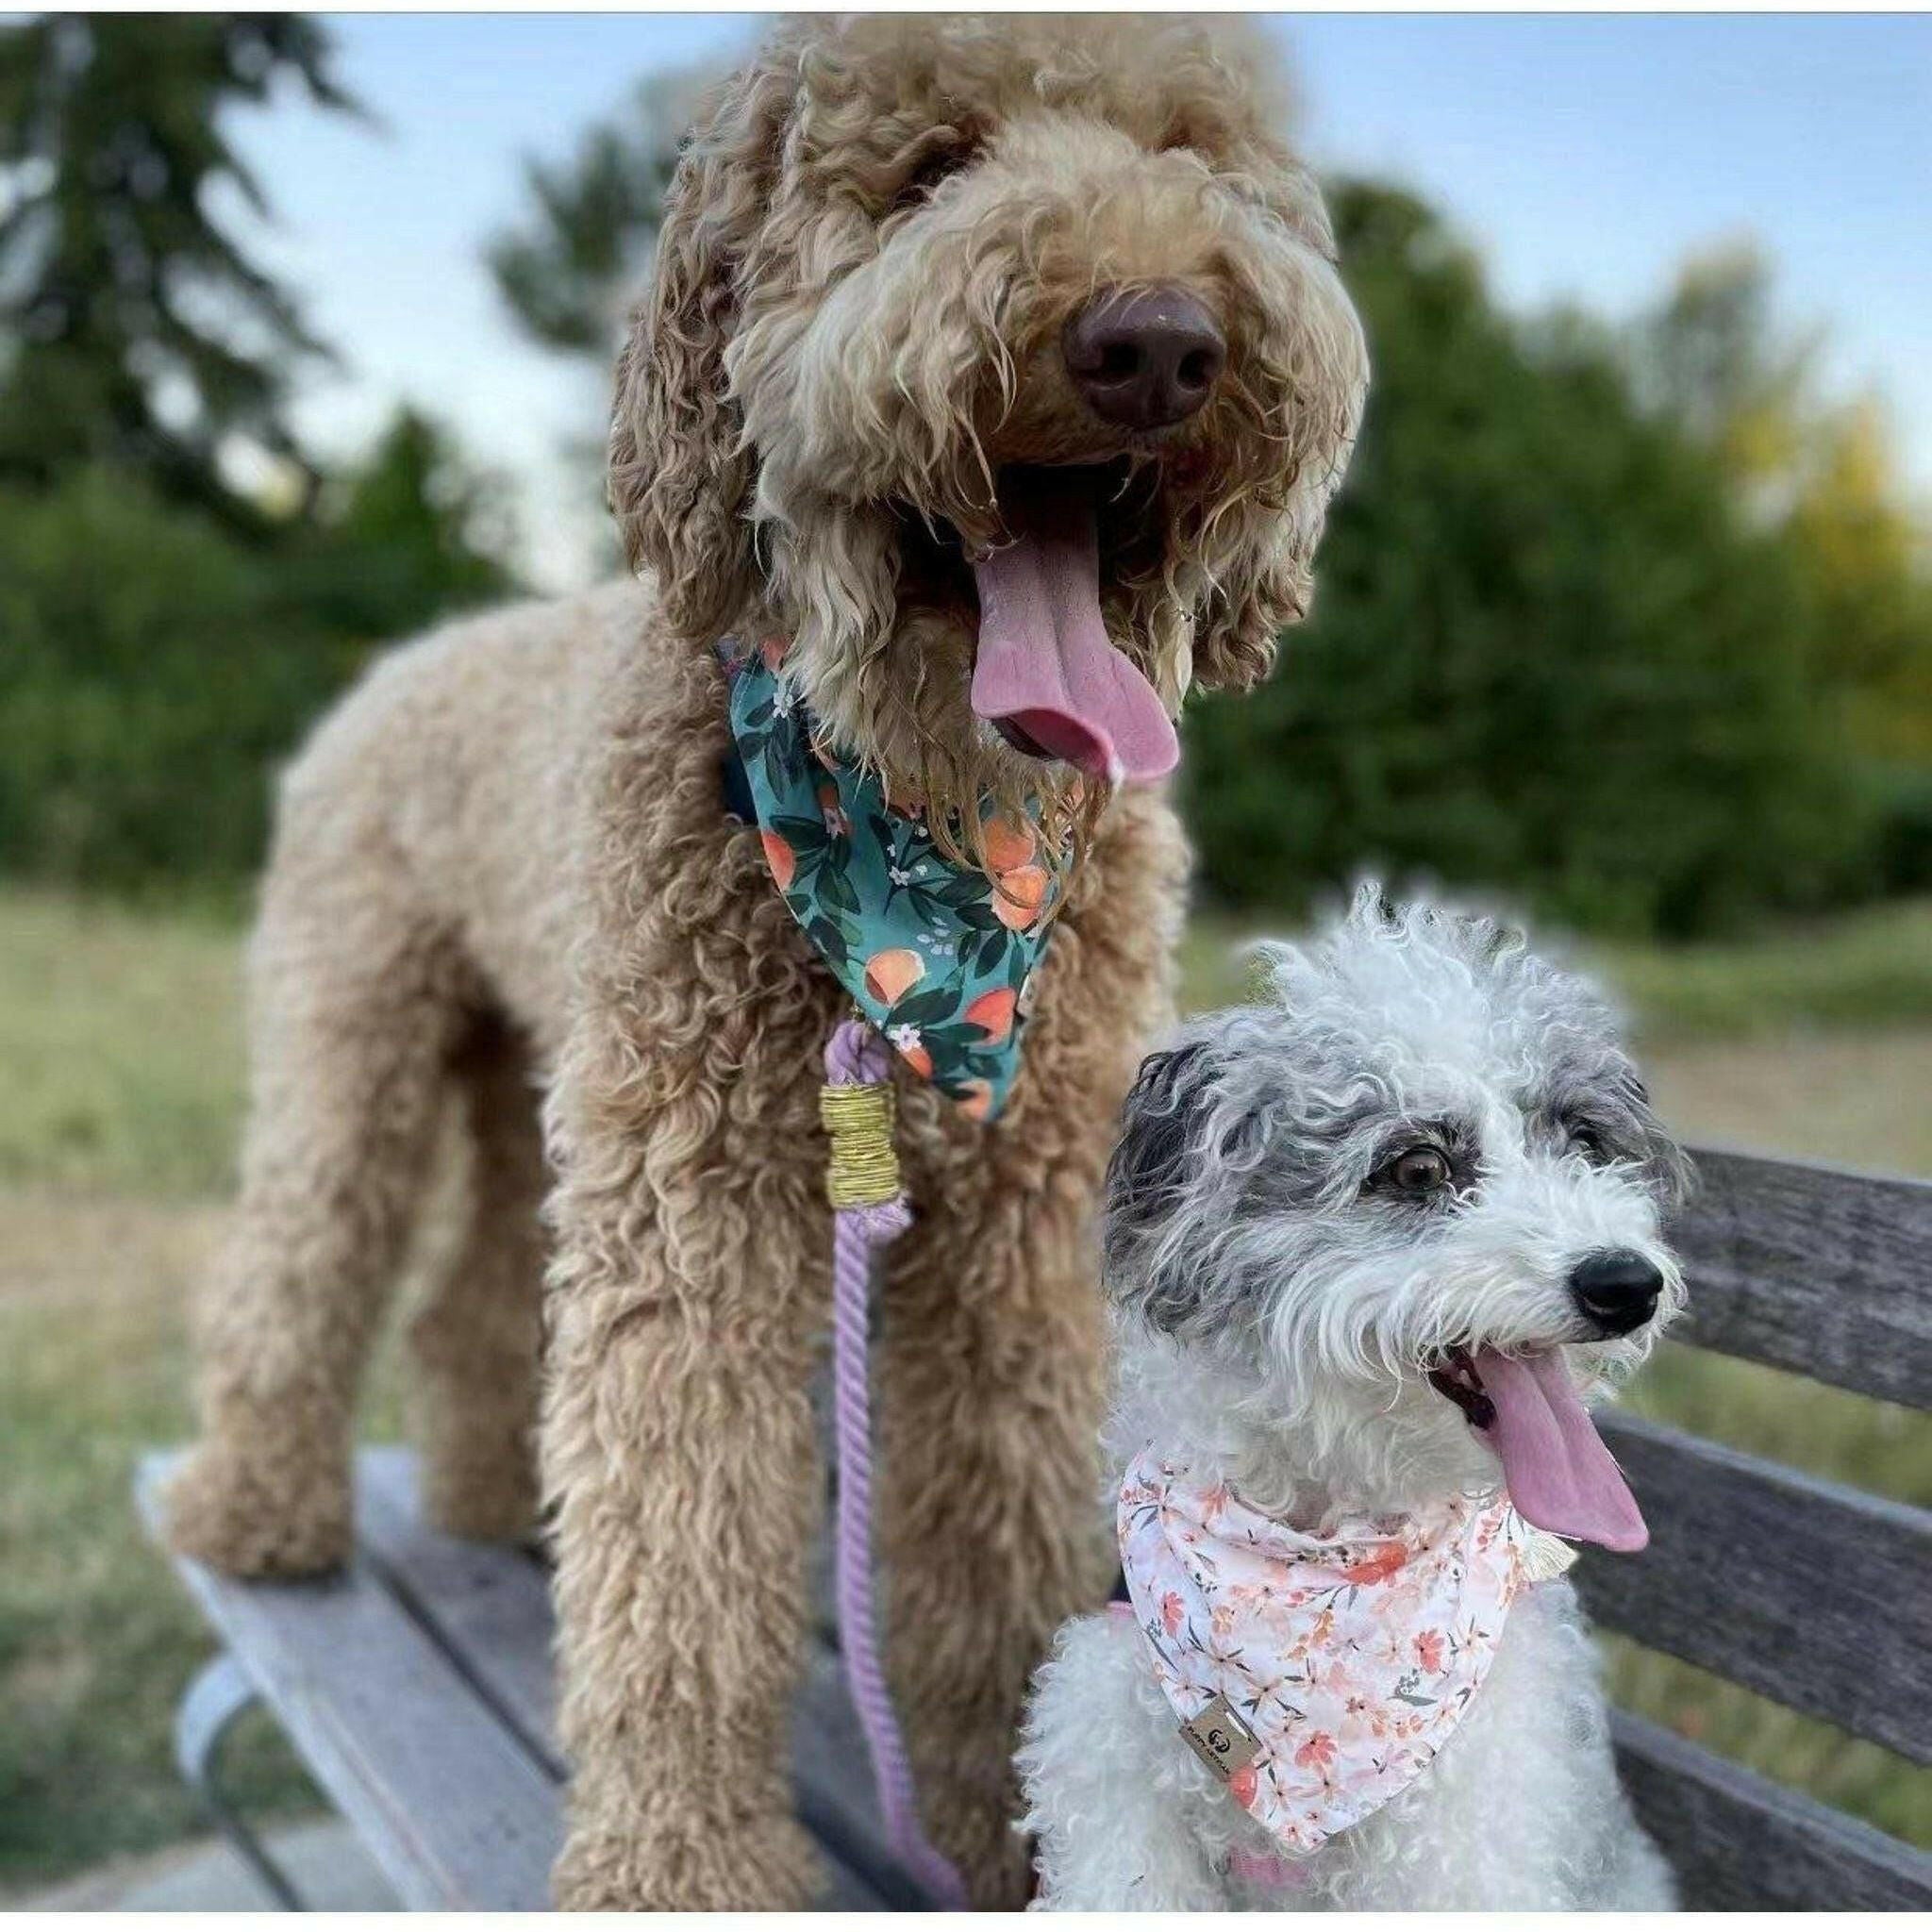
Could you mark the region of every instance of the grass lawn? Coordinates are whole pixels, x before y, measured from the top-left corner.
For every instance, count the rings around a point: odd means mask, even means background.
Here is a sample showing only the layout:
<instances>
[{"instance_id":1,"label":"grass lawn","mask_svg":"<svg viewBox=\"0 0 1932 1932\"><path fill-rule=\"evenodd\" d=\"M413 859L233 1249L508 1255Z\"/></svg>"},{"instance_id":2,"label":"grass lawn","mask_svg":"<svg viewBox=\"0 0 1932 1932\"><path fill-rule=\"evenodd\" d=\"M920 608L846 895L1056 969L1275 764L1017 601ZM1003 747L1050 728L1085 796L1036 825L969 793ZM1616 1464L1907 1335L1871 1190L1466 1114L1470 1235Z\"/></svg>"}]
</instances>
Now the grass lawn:
<instances>
[{"instance_id":1,"label":"grass lawn","mask_svg":"<svg viewBox=\"0 0 1932 1932\"><path fill-rule=\"evenodd\" d=\"M169 1757L172 1709L191 1673L213 1649L204 1624L139 1534L128 1505L134 1458L148 1445L183 1440L191 1427L184 1305L220 1231L242 1091L238 930L212 918L166 918L13 888L0 891L0 1438L7 1479L0 1487L0 1898L116 1854L163 1845L205 1826ZM251 1716L231 1746L236 1781L264 1811L312 1807L319 1799L268 1721ZM398 1404L386 1365L372 1397L371 1433L394 1434Z\"/></svg>"},{"instance_id":2,"label":"grass lawn","mask_svg":"<svg viewBox=\"0 0 1932 1932\"><path fill-rule=\"evenodd\" d=\"M71 1191L175 1198L221 1196L229 1188L243 1075L239 1004L241 952L236 926L208 918L162 918L55 893L0 889L0 1075L7 1100L0 1111L0 1183L54 1187Z\"/></svg>"},{"instance_id":3,"label":"grass lawn","mask_svg":"<svg viewBox=\"0 0 1932 1932\"><path fill-rule=\"evenodd\" d=\"M1764 1039L1796 1029L1878 1029L1932 1026L1932 900L1892 904L1787 928L1742 942L1710 942L1674 947L1599 942L1574 944L1541 936L1544 950L1577 958L1614 987L1648 1041ZM1200 1008L1241 999L1253 968L1239 956L1242 941L1273 933L1269 924L1211 916L1195 921L1183 946L1189 1003Z\"/></svg>"},{"instance_id":4,"label":"grass lawn","mask_svg":"<svg viewBox=\"0 0 1932 1932\"><path fill-rule=\"evenodd\" d=\"M85 907L58 895L0 891L0 1424L8 1479L0 1491L0 1892L20 1892L109 1855L159 1845L193 1828L194 1816L168 1758L167 1725L175 1696L210 1645L201 1624L132 1523L128 1478L142 1447L182 1438L189 1427L183 1301L219 1234L241 1094L237 932L216 921ZM1685 1133L1866 1165L1932 1174L1932 906L1889 909L1751 947L1607 951L1594 958L1632 1003L1661 1106ZM1921 1418L1766 1372L1666 1348L1637 1392L1633 1406L1718 1438L1912 1501L1932 1502L1932 1451ZM1932 1775L1656 1656L1613 1644L1612 1677L1621 1700L1922 1843L1932 1843ZM314 1802L291 1757L263 1724L244 1740L244 1774L264 1809ZM1190 991L1196 1004L1239 994L1226 930L1205 924L1190 940ZM372 1402L371 1434L394 1432L399 1377L386 1365Z\"/></svg>"},{"instance_id":5,"label":"grass lawn","mask_svg":"<svg viewBox=\"0 0 1932 1932\"><path fill-rule=\"evenodd\" d=\"M189 1426L187 1350L181 1314L186 1292L208 1258L223 1217L213 1204L74 1197L33 1189L0 1191L0 1417L5 1417L7 1481L0 1489L0 1895L122 1852L164 1844L205 1826L169 1757L172 1709L192 1670L213 1648L203 1622L136 1529L128 1501L134 1457L147 1445L182 1440ZM319 1800L269 1722L251 1715L231 1745L233 1780L266 1812L311 1808ZM385 1385L373 1404L375 1429L392 1434L396 1402Z\"/></svg>"}]
</instances>

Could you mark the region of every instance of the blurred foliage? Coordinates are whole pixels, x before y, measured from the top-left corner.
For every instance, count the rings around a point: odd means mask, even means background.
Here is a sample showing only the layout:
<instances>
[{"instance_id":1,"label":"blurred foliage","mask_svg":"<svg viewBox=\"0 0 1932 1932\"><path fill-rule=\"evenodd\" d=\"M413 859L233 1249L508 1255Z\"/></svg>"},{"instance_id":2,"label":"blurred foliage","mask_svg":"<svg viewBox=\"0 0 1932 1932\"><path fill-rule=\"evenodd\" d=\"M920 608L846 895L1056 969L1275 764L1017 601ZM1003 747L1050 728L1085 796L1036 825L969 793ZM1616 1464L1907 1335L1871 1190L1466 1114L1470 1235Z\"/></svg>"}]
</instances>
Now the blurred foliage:
<instances>
[{"instance_id":1,"label":"blurred foliage","mask_svg":"<svg viewBox=\"0 0 1932 1932\"><path fill-rule=\"evenodd\" d=\"M1821 340L1783 341L1772 324L1772 277L1765 259L1750 245L1714 251L1688 264L1665 304L1635 331L1631 359L1639 389L1651 407L1674 415L1716 455L1748 517L1782 539L1791 558L1805 644L1823 701L1853 748L1881 828L1876 866L1883 890L1907 890L1932 876L1932 541L1906 494L1885 412L1872 396L1824 401L1815 377Z\"/></svg>"},{"instance_id":2,"label":"blurred foliage","mask_svg":"<svg viewBox=\"0 0 1932 1932\"><path fill-rule=\"evenodd\" d=\"M314 520L284 529L272 545L242 545L202 510L166 498L147 478L105 464L70 470L50 489L0 489L0 627L8 667L0 686L0 871L124 890L156 880L240 881L260 860L273 770L308 724L379 643L420 627L443 609L497 599L514 581L490 549L491 493L424 418L405 410L362 465L328 484Z\"/></svg>"},{"instance_id":3,"label":"blurred foliage","mask_svg":"<svg viewBox=\"0 0 1932 1932\"><path fill-rule=\"evenodd\" d=\"M1324 544L1316 611L1261 692L1193 708L1186 795L1209 897L1226 908L1298 908L1362 866L1507 891L1532 911L1607 934L1690 936L1932 884L1932 578L1874 405L1821 403L1811 345L1778 336L1763 262L1740 250L1693 262L1656 310L1621 332L1574 313L1524 322L1499 309L1472 254L1424 202L1377 184L1341 183L1332 195L1346 271L1371 335L1376 375L1361 445ZM291 307L204 218L204 188L225 182L258 206L261 198L219 130L224 104L267 97L278 75L340 107L323 34L295 17L67 18L0 29L0 97L17 108L0 171L0 601L26 675L0 699L0 866L92 883L244 873L260 850L262 774L373 646L507 585L504 504L429 425L407 413L354 475L311 478L295 515L226 493L238 542L205 513L238 445L304 459L280 422L284 373L314 345ZM528 165L526 208L489 250L498 285L525 333L553 352L602 368L652 245L698 75L658 75L562 161ZM59 303L88 382L68 388L34 287L62 277L82 294ZM233 365L187 346L193 343L258 342ZM179 391L163 348L208 378Z\"/></svg>"},{"instance_id":4,"label":"blurred foliage","mask_svg":"<svg viewBox=\"0 0 1932 1932\"><path fill-rule=\"evenodd\" d=\"M293 370L326 356L284 292L254 267L208 211L225 191L259 217L268 202L224 131L230 107L269 103L292 83L324 107L354 108L331 76L326 34L300 15L101 16L49 15L0 26L0 870L112 889L198 880L232 890L260 860L273 767L376 645L513 588L502 486L472 470L441 429L405 407L362 460L330 475L302 451L285 419ZM266 482L252 493L233 480L253 468Z\"/></svg>"},{"instance_id":5,"label":"blurred foliage","mask_svg":"<svg viewBox=\"0 0 1932 1932\"><path fill-rule=\"evenodd\" d=\"M1631 358L1640 391L1651 408L1679 419L1716 455L1755 520L1791 538L1807 605L1808 641L1827 679L1846 692L1856 740L1868 751L1903 759L1932 758L1932 588L1926 531L1907 503L1884 411L1869 394L1835 403L1822 399L1814 374L1821 340L1784 341L1772 323L1772 272L1755 247L1738 246L1712 252L1687 264L1666 302L1633 332Z\"/></svg>"},{"instance_id":6,"label":"blurred foliage","mask_svg":"<svg viewBox=\"0 0 1932 1932\"><path fill-rule=\"evenodd\" d=\"M1888 867L1888 775L1858 753L1846 701L1868 670L1857 655L1825 648L1840 620L1821 610L1813 528L1748 504L1727 439L1743 436L1742 413L1724 385L1761 346L1762 308L1732 302L1733 339L1713 351L1707 306L1662 309L1634 344L1573 315L1524 326L1497 310L1474 258L1426 205L1401 192L1357 182L1332 193L1345 273L1369 331L1375 374L1363 436L1324 542L1314 618L1287 641L1281 672L1257 694L1203 701L1190 717L1186 799L1208 891L1228 906L1298 907L1361 866L1504 889L1562 923L1613 932L1681 935L1733 926L1765 910L1816 908L1923 879L1908 853ZM1910 620L1895 647L1923 662L1932 629ZM1840 574L1845 598L1874 592L1873 578L1849 566Z\"/></svg>"},{"instance_id":7,"label":"blurred foliage","mask_svg":"<svg viewBox=\"0 0 1932 1932\"><path fill-rule=\"evenodd\" d=\"M441 615L496 601L518 586L507 559L516 547L515 523L506 478L472 464L447 429L424 413L405 405L360 464L325 481L314 527L298 533L277 566L278 586L288 605L331 634L349 637L363 650L418 631Z\"/></svg>"},{"instance_id":8,"label":"blurred foliage","mask_svg":"<svg viewBox=\"0 0 1932 1932\"><path fill-rule=\"evenodd\" d=\"M75 462L128 464L168 496L208 506L245 528L259 525L260 512L223 476L223 445L238 436L305 475L308 469L285 421L291 370L325 354L282 290L249 260L209 212L218 191L232 191L254 215L268 214L266 194L225 135L222 110L234 104L268 102L285 81L331 109L354 110L329 73L329 44L322 28L299 15L81 15L60 12L0 27L0 479L45 484Z\"/></svg>"},{"instance_id":9,"label":"blurred foliage","mask_svg":"<svg viewBox=\"0 0 1932 1932\"><path fill-rule=\"evenodd\" d=\"M486 255L498 287L519 325L547 349L591 358L606 373L620 343L625 305L642 280L685 131L704 80L700 72L682 70L645 77L622 119L590 126L570 160L557 165L527 159L524 171L530 206L519 221L491 242Z\"/></svg>"},{"instance_id":10,"label":"blurred foliage","mask_svg":"<svg viewBox=\"0 0 1932 1932\"><path fill-rule=\"evenodd\" d=\"M8 674L0 687L0 864L16 873L123 886L155 874L235 874L260 850L266 765L285 745L289 723L319 703L349 669L305 629L291 634L268 568L197 512L163 500L145 480L104 467L72 472L52 489L0 495L0 629L8 640Z\"/></svg>"}]
</instances>

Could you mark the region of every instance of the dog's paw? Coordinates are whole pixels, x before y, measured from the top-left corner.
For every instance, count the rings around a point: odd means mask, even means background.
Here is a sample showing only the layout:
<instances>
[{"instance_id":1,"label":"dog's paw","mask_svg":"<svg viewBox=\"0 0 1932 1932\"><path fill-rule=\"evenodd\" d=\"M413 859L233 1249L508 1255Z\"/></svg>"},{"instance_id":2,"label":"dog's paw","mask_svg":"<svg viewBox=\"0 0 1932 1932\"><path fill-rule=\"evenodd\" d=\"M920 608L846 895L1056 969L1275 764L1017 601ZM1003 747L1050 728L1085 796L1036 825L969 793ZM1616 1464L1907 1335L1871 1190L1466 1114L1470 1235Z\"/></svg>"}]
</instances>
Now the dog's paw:
<instances>
[{"instance_id":1,"label":"dog's paw","mask_svg":"<svg viewBox=\"0 0 1932 1932\"><path fill-rule=\"evenodd\" d=\"M630 1830L578 1829L568 1840L553 1874L553 1894L558 1909L573 1911L659 1911L802 1910L821 1897L826 1874L811 1840L792 1818L781 1814L724 1833L698 1817L685 1823L664 1820Z\"/></svg>"},{"instance_id":2,"label":"dog's paw","mask_svg":"<svg viewBox=\"0 0 1932 1932\"><path fill-rule=\"evenodd\" d=\"M348 1471L295 1458L251 1455L224 1442L208 1441L195 1449L166 1487L164 1506L167 1541L176 1551L233 1575L254 1577L306 1575L340 1567L347 1560L353 1545L353 1512Z\"/></svg>"}]
</instances>

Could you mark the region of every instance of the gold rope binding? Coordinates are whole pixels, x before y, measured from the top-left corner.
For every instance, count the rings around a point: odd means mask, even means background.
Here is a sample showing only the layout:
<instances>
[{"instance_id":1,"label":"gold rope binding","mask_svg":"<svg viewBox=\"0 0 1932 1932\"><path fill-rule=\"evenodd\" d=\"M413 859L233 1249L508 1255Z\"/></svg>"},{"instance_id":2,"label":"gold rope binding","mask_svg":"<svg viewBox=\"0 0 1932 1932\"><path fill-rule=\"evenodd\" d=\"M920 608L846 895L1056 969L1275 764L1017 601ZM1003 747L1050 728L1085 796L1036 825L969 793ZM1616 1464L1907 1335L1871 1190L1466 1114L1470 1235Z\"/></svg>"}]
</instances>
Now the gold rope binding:
<instances>
[{"instance_id":1,"label":"gold rope binding","mask_svg":"<svg viewBox=\"0 0 1932 1932\"><path fill-rule=\"evenodd\" d=\"M833 1209L883 1206L899 1198L903 1188L893 1138L896 1110L894 1089L888 1083L823 1085L820 1097L821 1119L831 1140L826 1169L826 1195Z\"/></svg>"}]
</instances>

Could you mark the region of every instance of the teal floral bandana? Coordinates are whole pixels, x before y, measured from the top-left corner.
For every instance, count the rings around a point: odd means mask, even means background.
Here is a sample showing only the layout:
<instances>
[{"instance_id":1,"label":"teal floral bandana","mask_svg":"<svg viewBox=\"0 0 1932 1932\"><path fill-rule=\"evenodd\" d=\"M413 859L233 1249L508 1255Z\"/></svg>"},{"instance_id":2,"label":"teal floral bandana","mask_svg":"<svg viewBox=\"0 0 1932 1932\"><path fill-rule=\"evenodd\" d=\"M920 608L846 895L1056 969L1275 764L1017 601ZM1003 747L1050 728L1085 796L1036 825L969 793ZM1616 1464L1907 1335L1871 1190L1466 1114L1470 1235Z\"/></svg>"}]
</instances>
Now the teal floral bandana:
<instances>
[{"instance_id":1,"label":"teal floral bandana","mask_svg":"<svg viewBox=\"0 0 1932 1932\"><path fill-rule=\"evenodd\" d=\"M750 654L728 641L720 648L730 678L729 716L741 772L727 772L727 791L757 819L773 880L817 951L906 1063L979 1120L997 1117L1015 1077L1030 988L1051 930L1052 872L1041 863L1036 824L989 819L983 827L989 871L949 860L935 846L921 807L889 804L878 775L843 765L817 741L811 714L778 675L788 641L774 638Z\"/></svg>"}]
</instances>

